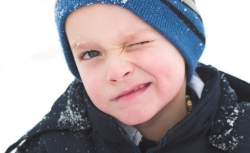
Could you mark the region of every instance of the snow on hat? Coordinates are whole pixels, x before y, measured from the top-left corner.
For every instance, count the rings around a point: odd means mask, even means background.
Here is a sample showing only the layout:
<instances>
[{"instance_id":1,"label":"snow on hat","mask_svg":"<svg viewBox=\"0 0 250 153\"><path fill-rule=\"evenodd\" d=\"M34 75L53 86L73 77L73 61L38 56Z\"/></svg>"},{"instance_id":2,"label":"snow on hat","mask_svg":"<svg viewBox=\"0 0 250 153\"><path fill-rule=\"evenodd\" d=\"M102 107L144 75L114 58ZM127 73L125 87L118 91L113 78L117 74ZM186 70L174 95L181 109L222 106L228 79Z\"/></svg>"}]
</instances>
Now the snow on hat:
<instances>
[{"instance_id":1,"label":"snow on hat","mask_svg":"<svg viewBox=\"0 0 250 153\"><path fill-rule=\"evenodd\" d=\"M66 19L70 13L80 7L97 3L114 4L129 10L150 25L159 32L175 46L180 52L184 58L187 65L187 81L189 82L194 72L197 65L199 59L204 49L205 45L205 38L204 29L202 21L195 4L194 0L57 0L55 10L55 18L59 35L60 40L67 63L70 70L75 77L79 80L81 80L80 75L77 69L67 38L65 30L65 23Z\"/></svg>"}]
</instances>

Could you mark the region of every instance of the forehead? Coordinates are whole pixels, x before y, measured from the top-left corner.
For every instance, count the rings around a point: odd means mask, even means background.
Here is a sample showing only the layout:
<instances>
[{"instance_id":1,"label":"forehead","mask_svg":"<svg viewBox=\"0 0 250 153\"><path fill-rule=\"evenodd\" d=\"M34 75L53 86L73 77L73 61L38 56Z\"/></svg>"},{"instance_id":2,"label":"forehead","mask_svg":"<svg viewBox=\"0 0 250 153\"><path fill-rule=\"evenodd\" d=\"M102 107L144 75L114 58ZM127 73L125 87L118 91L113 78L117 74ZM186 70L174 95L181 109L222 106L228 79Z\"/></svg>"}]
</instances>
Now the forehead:
<instances>
[{"instance_id":1,"label":"forehead","mask_svg":"<svg viewBox=\"0 0 250 153\"><path fill-rule=\"evenodd\" d=\"M86 37L91 39L93 36L96 40L96 37L102 37L102 35L106 35L107 39L110 37L119 37L120 40L122 36L124 39L129 38L135 38L139 36L144 34L148 30L154 30L152 28L138 17L129 11L121 7L115 5L99 4L93 4L93 5L81 7L72 13L67 18L65 27L67 35L71 38L69 31L75 39L76 38Z\"/></svg>"},{"instance_id":2,"label":"forehead","mask_svg":"<svg viewBox=\"0 0 250 153\"><path fill-rule=\"evenodd\" d=\"M126 23L121 21L141 21L141 19L134 14L128 10L122 7L116 5L108 4L102 4L98 3L96 4L92 4L88 6L84 6L79 8L71 13L69 15L66 20L66 26L67 24L67 23L70 19L70 22L78 22L76 23L84 22L85 25L89 25L90 24L94 25L94 23L98 23L100 24L105 23L111 25L113 24L119 26L119 23ZM117 21L114 23L110 21L115 21L113 20Z\"/></svg>"}]
</instances>

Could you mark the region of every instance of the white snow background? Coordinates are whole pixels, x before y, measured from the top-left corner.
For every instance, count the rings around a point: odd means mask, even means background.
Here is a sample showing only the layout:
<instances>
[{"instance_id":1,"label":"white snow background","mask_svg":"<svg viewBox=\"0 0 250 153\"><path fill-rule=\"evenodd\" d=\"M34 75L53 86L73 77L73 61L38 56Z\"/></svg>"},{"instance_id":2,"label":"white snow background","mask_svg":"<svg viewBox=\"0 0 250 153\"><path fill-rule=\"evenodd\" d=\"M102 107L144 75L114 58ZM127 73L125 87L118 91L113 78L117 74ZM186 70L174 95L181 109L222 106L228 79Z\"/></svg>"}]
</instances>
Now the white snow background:
<instances>
[{"instance_id":1,"label":"white snow background","mask_svg":"<svg viewBox=\"0 0 250 153\"><path fill-rule=\"evenodd\" d=\"M16 141L37 123L38 123L49 110L56 99L61 95L73 78L68 69L61 50L54 21L54 6L55 0L14 0L8 1L1 0L0 3L0 105L0 152L4 152L8 146ZM250 72L249 68L250 64L249 54L250 48L249 42L250 31L249 2L246 0L231 1L227 0L196 0L197 4L205 25L207 40L207 45L204 53L200 61L206 64L211 64L219 69L236 76L250 83Z\"/></svg>"}]
</instances>

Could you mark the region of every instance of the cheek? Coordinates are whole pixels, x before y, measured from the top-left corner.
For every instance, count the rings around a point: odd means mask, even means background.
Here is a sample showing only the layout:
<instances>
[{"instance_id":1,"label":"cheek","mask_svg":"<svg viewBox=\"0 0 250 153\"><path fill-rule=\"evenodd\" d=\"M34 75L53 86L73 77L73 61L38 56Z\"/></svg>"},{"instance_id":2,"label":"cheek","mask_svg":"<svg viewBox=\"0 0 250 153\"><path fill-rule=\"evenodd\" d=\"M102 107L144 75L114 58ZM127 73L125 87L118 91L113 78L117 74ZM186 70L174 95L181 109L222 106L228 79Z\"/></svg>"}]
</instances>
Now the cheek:
<instances>
[{"instance_id":1,"label":"cheek","mask_svg":"<svg viewBox=\"0 0 250 153\"><path fill-rule=\"evenodd\" d=\"M155 52L151 54L145 55L145 57L139 59L144 59L139 61L138 60L139 67L145 71L147 73L152 76L154 83L156 86L156 90L158 91L158 95L165 98L170 99L174 97L177 94L181 87L185 78L185 64L184 60L178 51L179 50L165 51L160 52L162 51L157 50L159 54L155 54L156 50L155 51Z\"/></svg>"},{"instance_id":2,"label":"cheek","mask_svg":"<svg viewBox=\"0 0 250 153\"><path fill-rule=\"evenodd\" d=\"M84 83L85 88L88 95L91 100L96 107L101 110L105 112L107 109L108 108L107 103L105 103L106 100L104 96L105 94L105 88L103 88L103 85L99 82L95 80L91 80L93 81L89 81L88 83Z\"/></svg>"},{"instance_id":3,"label":"cheek","mask_svg":"<svg viewBox=\"0 0 250 153\"><path fill-rule=\"evenodd\" d=\"M88 72L89 75L82 75L84 74L80 72L81 78L87 93L94 105L101 110L102 110L106 107L103 102L105 98L103 95L105 95L105 90L103 82L99 75L90 75L93 74L98 74L96 73Z\"/></svg>"},{"instance_id":4,"label":"cheek","mask_svg":"<svg viewBox=\"0 0 250 153\"><path fill-rule=\"evenodd\" d=\"M156 79L162 78L162 77L166 79L166 80L171 79L176 80L181 79L184 77L185 73L185 64L184 60L180 54L176 51L178 53L164 52L159 52L159 54L152 53L146 54L145 55L145 56L136 57L136 59L140 59L141 60L136 60L136 65L151 75Z\"/></svg>"}]
</instances>

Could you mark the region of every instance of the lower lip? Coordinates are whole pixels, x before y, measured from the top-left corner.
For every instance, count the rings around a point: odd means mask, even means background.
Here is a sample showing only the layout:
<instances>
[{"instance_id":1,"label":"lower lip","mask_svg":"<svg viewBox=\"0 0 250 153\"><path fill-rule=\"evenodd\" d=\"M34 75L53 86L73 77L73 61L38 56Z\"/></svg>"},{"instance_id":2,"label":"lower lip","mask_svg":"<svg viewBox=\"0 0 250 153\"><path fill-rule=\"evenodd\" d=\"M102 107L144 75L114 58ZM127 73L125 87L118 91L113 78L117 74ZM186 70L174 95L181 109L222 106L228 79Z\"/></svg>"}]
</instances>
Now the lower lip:
<instances>
[{"instance_id":1,"label":"lower lip","mask_svg":"<svg viewBox=\"0 0 250 153\"><path fill-rule=\"evenodd\" d=\"M150 85L151 84L147 84L146 86L135 91L119 97L114 100L114 101L118 102L131 100L132 99L143 93L147 90Z\"/></svg>"}]
</instances>

